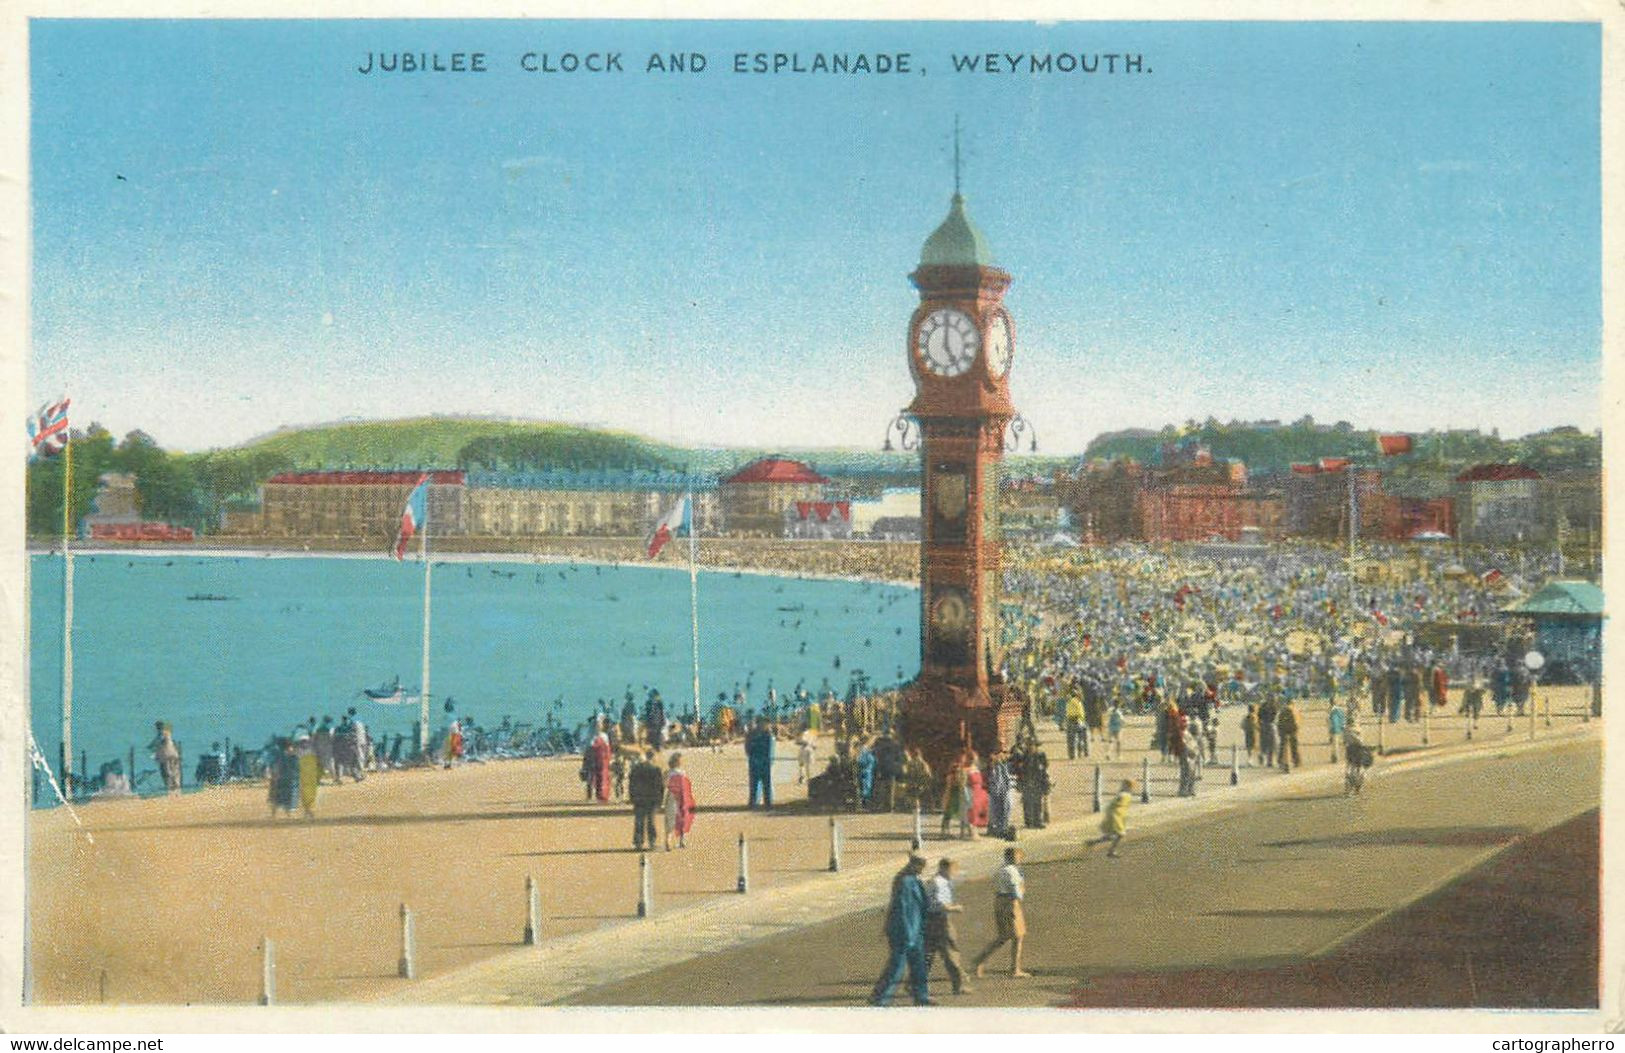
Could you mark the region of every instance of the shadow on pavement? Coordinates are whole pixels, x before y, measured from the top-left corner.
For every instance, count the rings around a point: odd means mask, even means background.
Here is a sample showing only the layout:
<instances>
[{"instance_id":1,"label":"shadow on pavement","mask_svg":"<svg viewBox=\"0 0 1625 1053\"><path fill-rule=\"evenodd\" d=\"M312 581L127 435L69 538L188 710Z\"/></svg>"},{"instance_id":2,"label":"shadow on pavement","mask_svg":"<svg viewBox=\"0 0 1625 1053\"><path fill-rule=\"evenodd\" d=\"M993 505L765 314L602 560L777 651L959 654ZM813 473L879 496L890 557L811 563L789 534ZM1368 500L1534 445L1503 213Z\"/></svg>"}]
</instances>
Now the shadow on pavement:
<instances>
[{"instance_id":1,"label":"shadow on pavement","mask_svg":"<svg viewBox=\"0 0 1625 1053\"><path fill-rule=\"evenodd\" d=\"M1459 827L1413 828L1347 833L1324 837L1266 842L1266 846L1272 848L1378 846L1404 846L1491 847L1510 842L1527 833L1527 827L1511 826Z\"/></svg>"}]
</instances>

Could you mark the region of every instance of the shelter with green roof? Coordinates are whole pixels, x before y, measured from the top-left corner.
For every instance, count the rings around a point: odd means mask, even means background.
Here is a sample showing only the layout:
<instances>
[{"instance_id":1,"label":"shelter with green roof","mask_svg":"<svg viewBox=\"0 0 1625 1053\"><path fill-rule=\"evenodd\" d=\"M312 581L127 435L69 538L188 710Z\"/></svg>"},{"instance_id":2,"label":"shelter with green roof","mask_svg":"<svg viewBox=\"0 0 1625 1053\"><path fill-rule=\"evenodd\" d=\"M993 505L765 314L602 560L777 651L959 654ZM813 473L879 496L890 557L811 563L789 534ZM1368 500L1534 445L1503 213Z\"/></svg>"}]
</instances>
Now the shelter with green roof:
<instances>
[{"instance_id":1,"label":"shelter with green roof","mask_svg":"<svg viewBox=\"0 0 1625 1053\"><path fill-rule=\"evenodd\" d=\"M1532 595L1502 610L1505 615L1531 622L1535 631L1535 648L1547 659L1541 679L1545 682L1595 682L1600 673L1601 626L1604 615L1603 591L1598 585L1587 581L1559 580L1550 582Z\"/></svg>"}]
</instances>

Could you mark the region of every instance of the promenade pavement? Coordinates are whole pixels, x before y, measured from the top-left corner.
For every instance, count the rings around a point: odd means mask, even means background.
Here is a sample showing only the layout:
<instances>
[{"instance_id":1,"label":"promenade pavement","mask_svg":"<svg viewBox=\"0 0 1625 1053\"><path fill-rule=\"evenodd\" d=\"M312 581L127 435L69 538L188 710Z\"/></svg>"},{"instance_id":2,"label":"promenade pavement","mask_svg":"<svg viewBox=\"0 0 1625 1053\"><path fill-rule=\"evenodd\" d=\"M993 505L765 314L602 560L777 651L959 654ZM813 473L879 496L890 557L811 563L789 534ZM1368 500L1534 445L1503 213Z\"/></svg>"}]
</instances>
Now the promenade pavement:
<instances>
[{"instance_id":1,"label":"promenade pavement","mask_svg":"<svg viewBox=\"0 0 1625 1053\"><path fill-rule=\"evenodd\" d=\"M1529 836L1596 807L1600 781L1601 743L1589 737L1577 741L1474 753L1444 764L1438 758L1381 769L1360 798L1346 798L1323 778L1308 778L1277 799L1154 826L1135 823L1118 860L1068 844L1035 844L1025 867L1029 934L1024 964L1032 979L1010 978L1008 949L999 951L971 993L953 996L938 964L932 995L951 1007L1230 1005L1234 994L1224 987L1229 970L1257 970L1319 956ZM567 1001L597 1005L663 1005L862 1006L885 958L884 909L875 908L577 992ZM992 938L991 860L969 857L959 934L967 959ZM1089 997L1092 980L1178 970L1186 983L1210 988L1156 994L1156 986L1111 987L1121 1001ZM1375 984L1369 994L1356 987L1325 1003L1364 1007L1415 1003ZM1247 991L1248 1005L1303 1004L1301 991L1272 1003L1268 992ZM1434 970L1457 970L1458 948L1431 964ZM1531 968L1543 968L1539 946L1528 948ZM1515 912L1517 904L1497 902L1485 908ZM930 849L966 857L948 845ZM1434 952L1450 950L1435 935ZM1480 960L1480 969L1507 966Z\"/></svg>"},{"instance_id":2,"label":"promenade pavement","mask_svg":"<svg viewBox=\"0 0 1625 1053\"><path fill-rule=\"evenodd\" d=\"M263 785L225 787L168 799L97 802L78 808L83 830L61 809L31 815L28 865L35 996L38 1002L183 1003L252 1004L259 996L261 939L268 936L278 945L278 999L285 1004L368 1000L557 1002L622 977L871 906L911 840L912 818L901 814L843 815L846 871L828 874L828 818L805 810L788 743L781 745L775 780L784 808L769 815L745 811L745 767L739 747L685 753L701 809L689 849L653 855L654 918L637 922L637 855L630 850L630 808L584 803L573 757L374 774L363 783L324 787L314 820L268 818ZM1273 797L1322 771L1332 778L1322 711L1306 712L1305 772L1291 776L1242 767L1239 787L1228 786L1228 766L1210 768L1197 801L1159 801L1173 790L1173 769L1152 761L1154 805L1138 816L1144 823ZM1040 729L1052 760L1054 825L1041 836L1071 839L1090 825L1094 760L1069 761L1053 724ZM1471 747L1594 734L1602 725L1581 723L1584 692L1553 689L1553 727L1485 721ZM1140 717L1130 722L1123 761L1103 771L1104 783L1139 774L1150 722ZM398 979L400 903L415 910L418 980ZM526 875L542 887L542 944L521 948ZM1470 747L1458 718L1432 724L1430 753ZM736 896L736 838L750 838L751 894ZM996 857L1001 842L955 843L972 872ZM1405 726L1386 733L1396 757L1419 753L1420 727ZM1239 713L1226 709L1220 754L1238 737ZM527 962L545 964L546 983L526 981ZM638 948L634 961L602 953L603 948ZM821 741L819 767L833 744Z\"/></svg>"}]
</instances>

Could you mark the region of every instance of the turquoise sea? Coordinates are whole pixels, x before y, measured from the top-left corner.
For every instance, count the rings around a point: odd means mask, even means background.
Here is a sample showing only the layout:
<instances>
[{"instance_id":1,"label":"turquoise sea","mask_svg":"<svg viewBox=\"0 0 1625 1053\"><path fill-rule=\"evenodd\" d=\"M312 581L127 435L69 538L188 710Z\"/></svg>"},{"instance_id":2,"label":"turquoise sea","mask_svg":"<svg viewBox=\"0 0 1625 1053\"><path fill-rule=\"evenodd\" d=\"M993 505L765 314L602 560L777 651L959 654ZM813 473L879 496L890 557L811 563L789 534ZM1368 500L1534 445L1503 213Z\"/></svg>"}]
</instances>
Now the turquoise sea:
<instances>
[{"instance_id":1,"label":"turquoise sea","mask_svg":"<svg viewBox=\"0 0 1625 1053\"><path fill-rule=\"evenodd\" d=\"M88 754L88 772L136 747L140 767L156 720L169 721L182 748L188 783L195 758L215 741L257 746L311 716L338 715L354 704L375 734L410 733L417 705L387 706L364 700L359 691L394 679L415 694L420 678L423 565L357 558L159 555L102 552L75 555L74 746ZM540 725L552 711L570 726L584 719L599 697L620 701L630 686L641 704L647 686L658 687L672 711L686 711L691 695L689 584L686 569L492 561L436 563L433 575L432 691L436 719L447 694L482 726L494 727L505 717ZM918 602L913 587L703 571L699 577L701 684L706 705L749 680L750 703L760 707L770 684L785 696L800 682L815 692L825 680L843 694L854 671L862 670L877 687L912 678L918 670ZM60 555L31 556L31 694L33 735L54 766L59 750L62 599Z\"/></svg>"}]
</instances>

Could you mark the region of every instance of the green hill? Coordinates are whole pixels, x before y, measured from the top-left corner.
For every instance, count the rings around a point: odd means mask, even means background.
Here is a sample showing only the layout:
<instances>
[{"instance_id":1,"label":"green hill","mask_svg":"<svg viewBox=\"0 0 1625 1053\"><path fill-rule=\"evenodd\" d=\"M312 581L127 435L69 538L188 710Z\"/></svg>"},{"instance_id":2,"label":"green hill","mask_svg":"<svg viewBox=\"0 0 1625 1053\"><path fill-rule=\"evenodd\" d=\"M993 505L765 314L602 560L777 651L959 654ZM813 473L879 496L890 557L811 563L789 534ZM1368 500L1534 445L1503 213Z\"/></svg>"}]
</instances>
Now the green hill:
<instances>
[{"instance_id":1,"label":"green hill","mask_svg":"<svg viewBox=\"0 0 1625 1053\"><path fill-rule=\"evenodd\" d=\"M1183 426L1169 425L1157 432L1141 429L1102 433L1085 450L1084 460L1130 457L1143 463L1158 463L1163 447L1194 443L1207 446L1216 457L1242 460L1253 474L1284 473L1292 463L1312 462L1321 458L1353 456L1377 460L1377 430L1356 429L1346 422L1323 425L1306 416L1290 423L1275 421L1187 421ZM1600 435L1569 427L1557 427L1510 440L1474 429L1434 430L1412 433L1413 453L1383 460L1384 468L1402 475L1411 472L1447 472L1480 462L1522 462L1544 473L1600 469Z\"/></svg>"},{"instance_id":2,"label":"green hill","mask_svg":"<svg viewBox=\"0 0 1625 1053\"><path fill-rule=\"evenodd\" d=\"M282 430L232 449L205 456L224 455L247 456L279 462L292 469L458 467L539 467L576 469L673 468L683 464L683 451L627 433L545 422L458 417L427 417L385 421L348 422Z\"/></svg>"}]
</instances>

